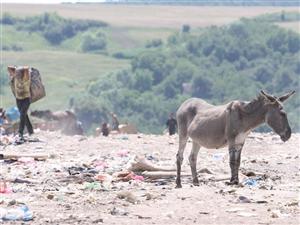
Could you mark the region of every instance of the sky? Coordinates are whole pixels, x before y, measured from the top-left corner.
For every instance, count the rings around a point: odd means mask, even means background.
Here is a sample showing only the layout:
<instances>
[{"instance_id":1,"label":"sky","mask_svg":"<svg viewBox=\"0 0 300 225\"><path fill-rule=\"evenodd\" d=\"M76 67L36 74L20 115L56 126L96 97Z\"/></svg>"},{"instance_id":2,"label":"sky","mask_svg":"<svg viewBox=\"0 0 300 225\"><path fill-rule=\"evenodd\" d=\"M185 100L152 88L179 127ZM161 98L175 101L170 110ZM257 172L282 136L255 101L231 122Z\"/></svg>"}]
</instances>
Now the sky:
<instances>
[{"instance_id":1,"label":"sky","mask_svg":"<svg viewBox=\"0 0 300 225\"><path fill-rule=\"evenodd\" d=\"M104 0L0 0L1 3L22 3L39 4L55 4L63 2L104 2Z\"/></svg>"}]
</instances>

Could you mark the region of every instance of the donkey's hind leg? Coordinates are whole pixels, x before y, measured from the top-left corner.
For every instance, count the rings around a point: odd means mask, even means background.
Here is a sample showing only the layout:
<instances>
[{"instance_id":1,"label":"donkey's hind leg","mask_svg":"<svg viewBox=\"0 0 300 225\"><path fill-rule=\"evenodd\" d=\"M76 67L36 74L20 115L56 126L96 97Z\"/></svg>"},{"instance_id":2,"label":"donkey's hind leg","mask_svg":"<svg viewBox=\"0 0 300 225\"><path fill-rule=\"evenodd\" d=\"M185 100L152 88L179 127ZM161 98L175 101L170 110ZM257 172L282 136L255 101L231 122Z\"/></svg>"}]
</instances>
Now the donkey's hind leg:
<instances>
[{"instance_id":1,"label":"donkey's hind leg","mask_svg":"<svg viewBox=\"0 0 300 225\"><path fill-rule=\"evenodd\" d=\"M182 165L184 149L185 149L188 138L187 135L185 135L179 134L179 146L178 151L176 156L177 160L176 162L177 166L177 173L176 184L176 188L180 188L182 187L181 182L181 177L180 179L181 173L181 165Z\"/></svg>"},{"instance_id":2,"label":"donkey's hind leg","mask_svg":"<svg viewBox=\"0 0 300 225\"><path fill-rule=\"evenodd\" d=\"M199 186L199 181L197 177L197 158L200 147L199 143L198 145L194 140L193 143L192 149L190 154L189 159L192 175L193 181L193 185L198 186Z\"/></svg>"}]
</instances>

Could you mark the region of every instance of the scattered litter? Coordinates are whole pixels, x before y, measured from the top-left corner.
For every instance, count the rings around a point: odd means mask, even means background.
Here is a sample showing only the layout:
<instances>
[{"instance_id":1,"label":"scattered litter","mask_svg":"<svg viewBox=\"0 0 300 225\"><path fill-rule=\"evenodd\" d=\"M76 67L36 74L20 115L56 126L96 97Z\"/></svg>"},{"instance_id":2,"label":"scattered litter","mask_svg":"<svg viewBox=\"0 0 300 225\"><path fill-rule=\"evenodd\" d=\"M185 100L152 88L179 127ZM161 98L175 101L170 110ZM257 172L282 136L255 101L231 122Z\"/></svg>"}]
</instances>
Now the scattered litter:
<instances>
[{"instance_id":1,"label":"scattered litter","mask_svg":"<svg viewBox=\"0 0 300 225\"><path fill-rule=\"evenodd\" d=\"M246 212L241 212L237 214L238 216L245 217L253 217L257 216L257 214Z\"/></svg>"},{"instance_id":2,"label":"scattered litter","mask_svg":"<svg viewBox=\"0 0 300 225\"><path fill-rule=\"evenodd\" d=\"M257 180L252 178L247 178L247 179L243 181L243 185L246 185L250 187L254 187L257 186Z\"/></svg>"},{"instance_id":3,"label":"scattered litter","mask_svg":"<svg viewBox=\"0 0 300 225\"><path fill-rule=\"evenodd\" d=\"M226 154L227 153L216 153L214 154L213 154L212 158L214 159L212 160L219 161L224 160L224 158Z\"/></svg>"},{"instance_id":4,"label":"scattered litter","mask_svg":"<svg viewBox=\"0 0 300 225\"><path fill-rule=\"evenodd\" d=\"M232 213L244 210L244 208L231 208L224 210L227 212L232 212Z\"/></svg>"},{"instance_id":5,"label":"scattered litter","mask_svg":"<svg viewBox=\"0 0 300 225\"><path fill-rule=\"evenodd\" d=\"M26 205L22 205L16 208L0 208L0 215L2 220L14 221L19 220L25 221L29 221L33 219L33 215L32 213Z\"/></svg>"},{"instance_id":6,"label":"scattered litter","mask_svg":"<svg viewBox=\"0 0 300 225\"><path fill-rule=\"evenodd\" d=\"M100 183L96 182L92 182L90 183L86 182L84 186L86 188L84 189L93 190L100 190L101 188L101 187Z\"/></svg>"},{"instance_id":7,"label":"scattered litter","mask_svg":"<svg viewBox=\"0 0 300 225\"><path fill-rule=\"evenodd\" d=\"M8 194L12 193L12 189L10 188L5 180L1 180L0 183L0 193L3 194Z\"/></svg>"},{"instance_id":8,"label":"scattered litter","mask_svg":"<svg viewBox=\"0 0 300 225\"><path fill-rule=\"evenodd\" d=\"M120 157L128 157L129 155L129 154L128 150L122 150L120 151L116 154Z\"/></svg>"}]
</instances>

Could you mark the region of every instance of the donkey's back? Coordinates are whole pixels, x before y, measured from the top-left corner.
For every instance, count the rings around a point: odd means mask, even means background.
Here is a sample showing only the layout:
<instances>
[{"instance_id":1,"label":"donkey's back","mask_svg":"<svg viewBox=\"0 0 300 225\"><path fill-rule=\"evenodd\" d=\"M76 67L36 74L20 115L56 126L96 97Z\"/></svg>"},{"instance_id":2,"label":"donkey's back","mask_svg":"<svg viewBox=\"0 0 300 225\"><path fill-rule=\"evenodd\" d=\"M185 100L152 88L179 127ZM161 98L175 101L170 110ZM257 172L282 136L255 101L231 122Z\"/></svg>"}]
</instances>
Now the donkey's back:
<instances>
[{"instance_id":1,"label":"donkey's back","mask_svg":"<svg viewBox=\"0 0 300 225\"><path fill-rule=\"evenodd\" d=\"M196 141L203 146L210 148L218 148L224 145L224 141L220 139L224 139L224 135L226 122L226 118L225 114L228 104L226 105L215 106L210 104L203 100L198 98L192 98L187 100L181 105L176 114L177 118L178 126L179 138L184 140L190 137ZM220 143L216 143L220 141Z\"/></svg>"}]
</instances>

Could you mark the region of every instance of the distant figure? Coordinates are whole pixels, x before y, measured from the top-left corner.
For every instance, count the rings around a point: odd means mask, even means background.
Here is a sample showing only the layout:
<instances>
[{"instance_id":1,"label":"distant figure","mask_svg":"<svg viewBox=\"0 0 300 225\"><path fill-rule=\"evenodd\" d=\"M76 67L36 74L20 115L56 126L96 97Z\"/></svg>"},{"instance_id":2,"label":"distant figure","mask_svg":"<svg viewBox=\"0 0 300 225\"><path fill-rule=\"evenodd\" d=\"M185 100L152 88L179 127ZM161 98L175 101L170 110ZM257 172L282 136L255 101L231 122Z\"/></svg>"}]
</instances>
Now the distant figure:
<instances>
[{"instance_id":1,"label":"distant figure","mask_svg":"<svg viewBox=\"0 0 300 225\"><path fill-rule=\"evenodd\" d=\"M176 131L177 126L177 122L175 118L174 119L174 114L172 113L170 113L169 118L166 123L167 126L169 131L169 135L174 135Z\"/></svg>"},{"instance_id":2,"label":"distant figure","mask_svg":"<svg viewBox=\"0 0 300 225\"><path fill-rule=\"evenodd\" d=\"M120 131L119 130L119 122L117 117L116 114L112 113L111 112L112 122L112 130Z\"/></svg>"},{"instance_id":3,"label":"distant figure","mask_svg":"<svg viewBox=\"0 0 300 225\"><path fill-rule=\"evenodd\" d=\"M101 128L101 132L103 136L108 136L109 135L109 131L108 124L107 123L103 123Z\"/></svg>"},{"instance_id":4,"label":"distant figure","mask_svg":"<svg viewBox=\"0 0 300 225\"><path fill-rule=\"evenodd\" d=\"M24 140L23 134L25 126L27 127L27 132L28 130L29 135L33 134L33 128L27 113L31 102L31 98L30 85L31 80L30 78L29 67L8 67L8 69L11 81L12 89L13 87L17 106L20 113L19 135L20 140Z\"/></svg>"}]
</instances>

